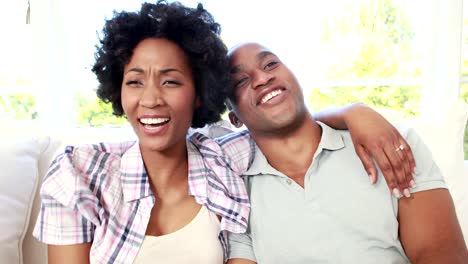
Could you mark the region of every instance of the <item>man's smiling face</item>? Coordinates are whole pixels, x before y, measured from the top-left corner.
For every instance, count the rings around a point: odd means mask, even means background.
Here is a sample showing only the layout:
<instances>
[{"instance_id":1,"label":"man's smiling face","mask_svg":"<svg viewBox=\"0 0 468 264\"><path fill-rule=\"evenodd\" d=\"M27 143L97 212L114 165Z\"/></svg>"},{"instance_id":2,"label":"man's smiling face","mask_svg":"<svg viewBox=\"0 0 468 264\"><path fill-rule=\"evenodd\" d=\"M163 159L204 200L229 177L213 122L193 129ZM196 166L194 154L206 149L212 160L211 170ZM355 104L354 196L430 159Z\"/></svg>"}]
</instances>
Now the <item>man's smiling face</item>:
<instances>
[{"instance_id":1,"label":"man's smiling face","mask_svg":"<svg viewBox=\"0 0 468 264\"><path fill-rule=\"evenodd\" d=\"M247 43L233 48L229 53L233 94L234 112L239 119L245 124L252 133L270 133L275 131L287 129L289 126L295 127L297 122L301 122L308 111L305 106L302 91L298 82L294 75L282 62L276 55L261 45L254 43Z\"/></svg>"}]
</instances>

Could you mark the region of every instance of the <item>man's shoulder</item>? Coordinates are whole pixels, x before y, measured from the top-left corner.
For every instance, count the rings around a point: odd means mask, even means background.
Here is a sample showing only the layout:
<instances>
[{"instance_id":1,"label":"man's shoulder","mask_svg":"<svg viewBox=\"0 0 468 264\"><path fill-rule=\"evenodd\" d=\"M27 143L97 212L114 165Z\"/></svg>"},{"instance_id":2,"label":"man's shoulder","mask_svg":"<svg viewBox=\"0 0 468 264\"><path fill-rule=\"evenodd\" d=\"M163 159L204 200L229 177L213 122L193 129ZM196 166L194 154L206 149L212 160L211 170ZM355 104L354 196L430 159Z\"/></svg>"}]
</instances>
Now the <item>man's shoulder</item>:
<instances>
[{"instance_id":1,"label":"man's shoulder","mask_svg":"<svg viewBox=\"0 0 468 264\"><path fill-rule=\"evenodd\" d=\"M240 131L232 132L219 137L213 138L203 133L197 132L192 133L189 137L189 141L199 148L204 147L210 146L212 144L218 145L224 147L235 146L239 144L249 143L253 143L253 139L252 139L248 130L242 130Z\"/></svg>"},{"instance_id":2,"label":"man's shoulder","mask_svg":"<svg viewBox=\"0 0 468 264\"><path fill-rule=\"evenodd\" d=\"M233 144L237 141L242 140L251 140L251 136L248 130L242 130L240 131L232 132L230 133L214 139L216 141L221 145L229 144Z\"/></svg>"},{"instance_id":3,"label":"man's shoulder","mask_svg":"<svg viewBox=\"0 0 468 264\"><path fill-rule=\"evenodd\" d=\"M398 123L393 125L398 131L411 147L420 145L419 144L424 143L414 128L406 123ZM338 135L341 137L345 144L345 147L354 148L352 138L349 130L341 130L335 129L330 127L325 124L320 125L327 130L328 136L331 134L335 137Z\"/></svg>"}]
</instances>

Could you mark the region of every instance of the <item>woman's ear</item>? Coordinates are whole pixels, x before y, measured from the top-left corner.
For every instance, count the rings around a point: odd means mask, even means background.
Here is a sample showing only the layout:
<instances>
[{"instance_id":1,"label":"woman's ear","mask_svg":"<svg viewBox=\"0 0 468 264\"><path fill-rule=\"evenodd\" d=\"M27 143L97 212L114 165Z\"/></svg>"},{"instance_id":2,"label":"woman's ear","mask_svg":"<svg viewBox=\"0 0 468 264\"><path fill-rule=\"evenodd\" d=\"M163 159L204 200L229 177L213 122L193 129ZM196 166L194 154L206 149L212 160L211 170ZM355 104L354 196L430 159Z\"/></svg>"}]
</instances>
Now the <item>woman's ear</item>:
<instances>
[{"instance_id":1,"label":"woman's ear","mask_svg":"<svg viewBox=\"0 0 468 264\"><path fill-rule=\"evenodd\" d=\"M229 111L228 117L229 115L229 119L231 123L231 124L237 128L239 128L243 126L243 122L237 117L235 113L231 111L230 113Z\"/></svg>"}]
</instances>

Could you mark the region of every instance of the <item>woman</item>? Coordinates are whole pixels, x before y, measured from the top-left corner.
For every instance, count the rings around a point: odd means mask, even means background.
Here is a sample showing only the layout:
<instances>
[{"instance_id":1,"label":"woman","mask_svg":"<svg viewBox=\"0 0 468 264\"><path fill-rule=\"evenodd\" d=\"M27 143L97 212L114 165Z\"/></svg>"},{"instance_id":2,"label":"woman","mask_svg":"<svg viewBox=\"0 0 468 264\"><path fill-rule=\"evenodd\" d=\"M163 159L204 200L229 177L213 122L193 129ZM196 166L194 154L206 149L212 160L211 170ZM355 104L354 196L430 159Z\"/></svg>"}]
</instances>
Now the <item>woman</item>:
<instances>
[{"instance_id":1,"label":"woman","mask_svg":"<svg viewBox=\"0 0 468 264\"><path fill-rule=\"evenodd\" d=\"M192 9L177 3L169 4L160 0L157 4L143 4L140 11L115 13L114 17L106 22L103 38L96 54L96 62L93 69L99 80L98 97L112 104L115 115L126 115L138 137L138 142L103 143L76 147L70 146L53 161L41 189L42 207L33 235L48 245L49 263L173 263L222 263L226 256L226 239L223 231L244 232L249 211L248 197L240 177L219 177L206 169L196 146L187 142L186 137L189 127L197 128L218 121L225 108L229 75L226 54L227 50L219 36L220 27L202 6Z\"/></svg>"}]
</instances>

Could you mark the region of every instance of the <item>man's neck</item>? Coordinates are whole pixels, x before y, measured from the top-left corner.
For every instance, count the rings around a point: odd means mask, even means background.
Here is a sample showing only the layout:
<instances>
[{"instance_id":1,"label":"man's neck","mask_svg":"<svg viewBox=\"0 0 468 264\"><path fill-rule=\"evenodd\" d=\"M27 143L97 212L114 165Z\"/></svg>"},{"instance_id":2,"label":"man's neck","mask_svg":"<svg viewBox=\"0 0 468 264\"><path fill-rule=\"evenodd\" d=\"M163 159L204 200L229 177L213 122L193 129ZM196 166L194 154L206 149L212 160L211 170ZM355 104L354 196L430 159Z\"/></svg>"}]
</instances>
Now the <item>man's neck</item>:
<instances>
[{"instance_id":1,"label":"man's neck","mask_svg":"<svg viewBox=\"0 0 468 264\"><path fill-rule=\"evenodd\" d=\"M314 119L308 116L303 123L296 129L285 134L277 135L264 135L252 133L252 136L272 167L286 175L295 181L304 188L304 180L305 174L310 166L314 155L321 139L322 129Z\"/></svg>"}]
</instances>

